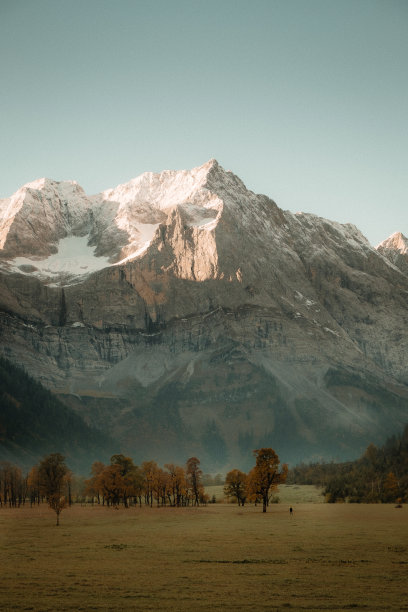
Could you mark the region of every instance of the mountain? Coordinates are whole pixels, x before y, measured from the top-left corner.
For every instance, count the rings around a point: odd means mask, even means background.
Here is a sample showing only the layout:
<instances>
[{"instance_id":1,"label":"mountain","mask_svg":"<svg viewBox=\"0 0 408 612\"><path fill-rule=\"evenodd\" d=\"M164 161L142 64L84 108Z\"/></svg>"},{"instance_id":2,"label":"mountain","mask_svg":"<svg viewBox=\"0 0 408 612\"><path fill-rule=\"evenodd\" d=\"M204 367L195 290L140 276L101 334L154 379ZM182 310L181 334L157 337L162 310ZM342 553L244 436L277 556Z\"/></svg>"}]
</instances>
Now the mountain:
<instances>
[{"instance_id":1,"label":"mountain","mask_svg":"<svg viewBox=\"0 0 408 612\"><path fill-rule=\"evenodd\" d=\"M377 250L393 264L399 268L405 275L408 275L408 239L400 232L396 232L377 246Z\"/></svg>"},{"instance_id":2,"label":"mountain","mask_svg":"<svg viewBox=\"0 0 408 612\"><path fill-rule=\"evenodd\" d=\"M408 275L398 240L374 249L356 227L302 213L294 214L280 209L269 197L250 192L239 178L213 160L190 171L147 172L125 184L89 198L75 182L34 181L21 188L14 196L1 202L0 211L0 329L3 354L33 375L85 418L88 423L113 434L136 460L152 458L177 462L193 454L200 457L207 470L250 465L252 449L271 444L284 460L291 462L316 457L345 459L355 457L371 442L379 443L408 421L407 305Z\"/></svg>"},{"instance_id":3,"label":"mountain","mask_svg":"<svg viewBox=\"0 0 408 612\"><path fill-rule=\"evenodd\" d=\"M86 425L80 416L60 402L52 393L30 377L20 368L12 364L6 359L0 358L0 461L12 461L28 470L45 455L54 452L61 452L66 456L69 467L87 475L93 461L97 459L107 460L114 451L114 443L109 437Z\"/></svg>"}]
</instances>

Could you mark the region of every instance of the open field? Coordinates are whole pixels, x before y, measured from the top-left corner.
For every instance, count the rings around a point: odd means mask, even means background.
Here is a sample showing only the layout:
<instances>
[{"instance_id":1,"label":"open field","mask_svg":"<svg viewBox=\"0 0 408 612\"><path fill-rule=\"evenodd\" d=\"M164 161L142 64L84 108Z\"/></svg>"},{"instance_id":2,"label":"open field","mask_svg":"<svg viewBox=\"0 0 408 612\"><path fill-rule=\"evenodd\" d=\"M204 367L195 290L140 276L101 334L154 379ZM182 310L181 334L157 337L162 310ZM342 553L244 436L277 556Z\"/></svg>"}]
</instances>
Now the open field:
<instances>
[{"instance_id":1,"label":"open field","mask_svg":"<svg viewBox=\"0 0 408 612\"><path fill-rule=\"evenodd\" d=\"M281 504L285 504L294 505L300 503L324 503L324 497L322 494L323 489L310 485L284 485L279 485L279 489L276 494ZM224 489L223 485L217 485L215 486L206 486L205 491L210 497L211 500L214 495L217 502L228 501L224 494Z\"/></svg>"},{"instance_id":2,"label":"open field","mask_svg":"<svg viewBox=\"0 0 408 612\"><path fill-rule=\"evenodd\" d=\"M136 508L115 510L102 507L72 507L61 514L61 527L55 527L55 515L44 504L41 508L0 509L0 610L6 610L267 610L408 610L408 508L396 509L393 505L315 504L299 504L290 518L287 504L273 504L265 515L252 505L242 509L230 504L213 504L202 508Z\"/></svg>"}]
</instances>

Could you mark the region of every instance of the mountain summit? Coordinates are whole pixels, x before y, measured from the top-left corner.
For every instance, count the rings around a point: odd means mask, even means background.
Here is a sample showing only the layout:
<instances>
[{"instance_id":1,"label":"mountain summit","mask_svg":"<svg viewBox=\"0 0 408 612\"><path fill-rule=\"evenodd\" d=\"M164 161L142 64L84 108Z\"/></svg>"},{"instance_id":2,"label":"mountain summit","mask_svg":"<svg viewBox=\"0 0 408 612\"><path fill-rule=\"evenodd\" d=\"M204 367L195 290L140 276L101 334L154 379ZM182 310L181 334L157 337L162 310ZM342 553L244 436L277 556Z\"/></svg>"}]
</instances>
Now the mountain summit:
<instances>
[{"instance_id":1,"label":"mountain summit","mask_svg":"<svg viewBox=\"0 0 408 612\"><path fill-rule=\"evenodd\" d=\"M159 173L147 172L123 185L105 191L95 196L88 197L80 186L73 181L57 182L44 178L27 184L8 199L2 201L0 211L0 233L1 259L4 267L10 271L19 271L47 282L61 285L102 268L140 257L152 242L160 224L168 225L177 214L182 216L186 226L203 230L205 234L214 229L224 205L217 192L228 190L238 192L246 191L243 183L231 173L224 171L214 159L191 171L166 171ZM58 260L61 260L61 274L58 276Z\"/></svg>"},{"instance_id":2,"label":"mountain summit","mask_svg":"<svg viewBox=\"0 0 408 612\"><path fill-rule=\"evenodd\" d=\"M408 275L408 239L400 232L396 232L377 246L377 250L383 255L392 263L398 267L402 272Z\"/></svg>"},{"instance_id":3,"label":"mountain summit","mask_svg":"<svg viewBox=\"0 0 408 612\"><path fill-rule=\"evenodd\" d=\"M408 254L408 239L400 232L396 232L387 239L378 245L377 249L388 249L396 251L402 254Z\"/></svg>"},{"instance_id":4,"label":"mountain summit","mask_svg":"<svg viewBox=\"0 0 408 612\"><path fill-rule=\"evenodd\" d=\"M240 463L253 448L272 444L286 460L320 456L355 457L367 443L397 430L408 418L408 368L406 363L408 274L406 240L401 234L373 248L357 228L303 213L294 214L280 209L269 197L250 192L239 178L212 160L192 170L146 173L122 185L88 197L76 182L33 181L0 204L0 260L2 348L5 356L23 366L99 428L112 431L129 453L148 452L155 457L195 453L217 469Z\"/></svg>"}]
</instances>

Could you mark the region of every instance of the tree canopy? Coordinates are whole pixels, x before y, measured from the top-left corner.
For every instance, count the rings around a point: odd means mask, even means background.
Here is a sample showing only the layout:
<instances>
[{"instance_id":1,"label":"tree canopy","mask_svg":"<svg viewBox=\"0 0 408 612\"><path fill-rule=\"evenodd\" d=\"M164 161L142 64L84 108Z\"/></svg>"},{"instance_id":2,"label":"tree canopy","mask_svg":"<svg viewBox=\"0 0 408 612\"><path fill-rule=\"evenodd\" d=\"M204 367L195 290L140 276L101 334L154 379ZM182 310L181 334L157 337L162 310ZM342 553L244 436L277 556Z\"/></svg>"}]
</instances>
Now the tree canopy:
<instances>
[{"instance_id":1,"label":"tree canopy","mask_svg":"<svg viewBox=\"0 0 408 612\"><path fill-rule=\"evenodd\" d=\"M283 464L279 471L280 462L279 458L275 451L271 448L263 448L253 451L256 459L256 464L248 474L247 490L250 496L254 499L261 499L264 513L266 512L272 492L277 489L277 485L285 482L288 470L287 464Z\"/></svg>"},{"instance_id":2,"label":"tree canopy","mask_svg":"<svg viewBox=\"0 0 408 612\"><path fill-rule=\"evenodd\" d=\"M65 463L65 459L60 453L54 453L45 457L40 463L38 469L38 474L40 491L46 498L49 506L55 511L57 518L56 525L59 526L59 515L68 502L63 494L64 486L69 475L69 471Z\"/></svg>"}]
</instances>

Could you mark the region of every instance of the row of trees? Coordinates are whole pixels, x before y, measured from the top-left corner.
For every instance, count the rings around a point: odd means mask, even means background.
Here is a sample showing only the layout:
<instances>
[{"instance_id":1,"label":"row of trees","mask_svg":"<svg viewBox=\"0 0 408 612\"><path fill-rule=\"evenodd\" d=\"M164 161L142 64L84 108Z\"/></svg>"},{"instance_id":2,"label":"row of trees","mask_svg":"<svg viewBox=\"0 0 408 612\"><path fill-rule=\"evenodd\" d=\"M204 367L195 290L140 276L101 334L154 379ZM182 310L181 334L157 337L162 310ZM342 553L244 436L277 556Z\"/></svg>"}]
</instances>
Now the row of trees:
<instances>
[{"instance_id":1,"label":"row of trees","mask_svg":"<svg viewBox=\"0 0 408 612\"><path fill-rule=\"evenodd\" d=\"M140 467L135 466L132 459L121 454L112 456L110 465L105 465L100 462L95 462L92 466L92 476L86 483L85 493L94 502L116 506L121 503L126 507L131 503L141 505L142 501L147 505L152 506L154 502L159 506L184 506L193 505L197 506L208 501L208 497L205 493L202 481L202 472L200 468L200 462L195 456L187 460L186 468L172 464L166 464L162 470L155 461L143 462Z\"/></svg>"},{"instance_id":2,"label":"row of trees","mask_svg":"<svg viewBox=\"0 0 408 612\"><path fill-rule=\"evenodd\" d=\"M28 481L27 477L24 477L20 468L8 462L2 462L0 465L0 508L3 504L15 507L19 506L26 500L28 493Z\"/></svg>"},{"instance_id":3,"label":"row of trees","mask_svg":"<svg viewBox=\"0 0 408 612\"><path fill-rule=\"evenodd\" d=\"M31 505L46 500L50 507L57 513L57 525L59 525L59 516L62 510L71 500L71 490L72 474L67 467L61 454L57 453L46 457L37 465L33 467L27 476L23 476L21 469L7 462L0 463L0 506L7 505L11 507L18 507L25 504L26 500L30 500Z\"/></svg>"},{"instance_id":4,"label":"row of trees","mask_svg":"<svg viewBox=\"0 0 408 612\"><path fill-rule=\"evenodd\" d=\"M198 506L210 500L204 490L203 477L199 459L192 457L188 459L184 467L173 464L166 464L163 469L153 461L143 462L140 467L135 465L132 459L121 454L116 454L111 457L109 466L97 461L92 465L91 477L81 483L82 500L86 499L91 502L109 506L149 505L181 507L179 506ZM71 505L73 498L73 491L78 480L67 467L63 456L57 452L46 457L24 477L20 469L8 463L0 464L0 506L5 505L17 507L29 500L31 506L45 501L56 514L58 526L60 513L67 505ZM247 500L261 503L265 513L271 496L279 484L285 481L287 472L286 464L279 470L279 458L273 449L263 448L255 451L256 465L247 475L237 469L229 472L226 479L225 490L226 495L235 497L239 505L243 505Z\"/></svg>"},{"instance_id":5,"label":"row of trees","mask_svg":"<svg viewBox=\"0 0 408 612\"><path fill-rule=\"evenodd\" d=\"M159 506L180 506L197 505L208 502L209 498L204 492L203 477L199 460L195 457L190 458L184 467L168 464L161 468L153 461L145 462L139 467L134 465L131 458L115 454L111 459L111 464L107 466L99 462L94 463L92 467L92 476L86 483L86 493L91 499L103 504L114 505L121 503L126 507L131 503L144 503L151 506L155 503ZM265 513L271 497L279 484L285 482L288 469L286 465L280 466L279 457L272 448L263 448L255 451L256 464L248 475L236 469L227 474L224 491L227 496L236 498L238 505L244 505L247 500L261 504Z\"/></svg>"}]
</instances>

